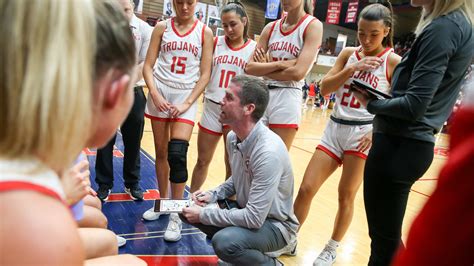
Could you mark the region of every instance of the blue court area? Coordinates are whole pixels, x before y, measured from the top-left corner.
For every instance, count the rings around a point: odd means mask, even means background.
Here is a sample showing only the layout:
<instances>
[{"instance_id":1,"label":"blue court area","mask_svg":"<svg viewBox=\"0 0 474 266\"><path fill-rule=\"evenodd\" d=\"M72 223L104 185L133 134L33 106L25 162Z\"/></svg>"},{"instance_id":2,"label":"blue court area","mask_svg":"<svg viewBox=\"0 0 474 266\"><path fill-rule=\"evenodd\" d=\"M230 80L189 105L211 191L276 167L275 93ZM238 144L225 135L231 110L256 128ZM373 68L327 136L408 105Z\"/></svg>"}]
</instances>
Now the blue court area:
<instances>
[{"instance_id":1,"label":"blue court area","mask_svg":"<svg viewBox=\"0 0 474 266\"><path fill-rule=\"evenodd\" d=\"M127 244L119 249L119 253L127 253L137 255L146 260L149 265L204 265L215 264L217 259L210 242L203 233L196 228L184 223L183 222L182 239L177 242L166 242L163 238L168 222L168 215L164 215L155 221L146 221L142 219L142 214L153 206L153 200L159 198L156 179L154 159L148 154L142 150L141 155L141 178L140 185L144 192L145 201L132 201L124 191L123 172L123 142L119 133L116 141L116 150L114 150L114 186L108 201L103 204L103 212L108 218L110 230L127 239ZM95 151L91 150L87 152L90 164L91 180L94 189L99 188L95 182ZM190 191L186 188L186 194Z\"/></svg>"}]
</instances>

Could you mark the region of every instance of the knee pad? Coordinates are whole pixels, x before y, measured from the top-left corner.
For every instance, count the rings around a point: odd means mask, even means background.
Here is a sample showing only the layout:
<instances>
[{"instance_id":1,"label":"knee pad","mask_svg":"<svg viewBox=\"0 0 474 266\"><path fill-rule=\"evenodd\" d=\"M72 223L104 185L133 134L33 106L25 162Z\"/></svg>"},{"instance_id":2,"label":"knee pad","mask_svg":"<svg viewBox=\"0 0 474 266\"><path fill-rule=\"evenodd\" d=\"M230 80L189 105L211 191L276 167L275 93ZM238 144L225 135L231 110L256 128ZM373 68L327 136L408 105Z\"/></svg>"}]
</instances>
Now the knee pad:
<instances>
[{"instance_id":1,"label":"knee pad","mask_svg":"<svg viewBox=\"0 0 474 266\"><path fill-rule=\"evenodd\" d=\"M184 183L188 180L187 161L187 153L189 142L182 140L172 139L168 144L168 161L170 169L170 176L169 180L173 183Z\"/></svg>"}]
</instances>

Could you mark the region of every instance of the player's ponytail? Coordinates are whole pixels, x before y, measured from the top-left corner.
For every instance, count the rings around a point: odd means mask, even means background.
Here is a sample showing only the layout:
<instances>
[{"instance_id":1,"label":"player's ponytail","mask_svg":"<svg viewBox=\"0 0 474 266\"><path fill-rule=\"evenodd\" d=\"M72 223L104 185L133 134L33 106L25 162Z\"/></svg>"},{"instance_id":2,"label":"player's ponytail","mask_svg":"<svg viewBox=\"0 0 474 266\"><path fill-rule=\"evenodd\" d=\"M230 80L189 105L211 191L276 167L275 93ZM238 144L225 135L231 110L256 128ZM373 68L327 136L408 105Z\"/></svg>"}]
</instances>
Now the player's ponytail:
<instances>
[{"instance_id":1,"label":"player's ponytail","mask_svg":"<svg viewBox=\"0 0 474 266\"><path fill-rule=\"evenodd\" d=\"M313 15L313 1L311 0L303 0L303 6L305 13L310 14L308 15Z\"/></svg>"}]
</instances>

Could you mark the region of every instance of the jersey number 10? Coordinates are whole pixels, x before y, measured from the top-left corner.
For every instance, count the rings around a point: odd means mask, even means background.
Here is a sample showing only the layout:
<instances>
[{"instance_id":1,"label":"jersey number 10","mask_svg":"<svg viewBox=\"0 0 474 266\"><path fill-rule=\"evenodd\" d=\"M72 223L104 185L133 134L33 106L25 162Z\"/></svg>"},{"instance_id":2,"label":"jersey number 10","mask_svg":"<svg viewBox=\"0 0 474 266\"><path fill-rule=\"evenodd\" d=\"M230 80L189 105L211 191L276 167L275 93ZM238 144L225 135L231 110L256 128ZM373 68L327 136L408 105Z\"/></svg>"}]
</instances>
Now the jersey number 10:
<instances>
[{"instance_id":1,"label":"jersey number 10","mask_svg":"<svg viewBox=\"0 0 474 266\"><path fill-rule=\"evenodd\" d=\"M235 75L236 77L236 72L232 71L227 71L224 69L222 69L221 72L221 74L219 82L219 87L222 88L228 88L230 81Z\"/></svg>"}]
</instances>

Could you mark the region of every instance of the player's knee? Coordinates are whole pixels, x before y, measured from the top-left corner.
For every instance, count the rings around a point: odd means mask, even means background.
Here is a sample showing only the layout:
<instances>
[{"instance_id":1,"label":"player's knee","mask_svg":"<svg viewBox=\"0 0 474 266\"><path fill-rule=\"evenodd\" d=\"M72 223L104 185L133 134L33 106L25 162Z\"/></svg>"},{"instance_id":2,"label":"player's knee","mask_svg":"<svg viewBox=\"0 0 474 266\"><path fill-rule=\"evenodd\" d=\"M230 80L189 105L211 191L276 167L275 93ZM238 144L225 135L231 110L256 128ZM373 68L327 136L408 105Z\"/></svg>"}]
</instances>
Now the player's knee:
<instances>
[{"instance_id":1,"label":"player's knee","mask_svg":"<svg viewBox=\"0 0 474 266\"><path fill-rule=\"evenodd\" d=\"M172 139L168 144L168 161L170 169L170 181L173 183L182 183L186 182L188 178L187 163L187 153L189 142L184 140Z\"/></svg>"}]
</instances>

